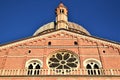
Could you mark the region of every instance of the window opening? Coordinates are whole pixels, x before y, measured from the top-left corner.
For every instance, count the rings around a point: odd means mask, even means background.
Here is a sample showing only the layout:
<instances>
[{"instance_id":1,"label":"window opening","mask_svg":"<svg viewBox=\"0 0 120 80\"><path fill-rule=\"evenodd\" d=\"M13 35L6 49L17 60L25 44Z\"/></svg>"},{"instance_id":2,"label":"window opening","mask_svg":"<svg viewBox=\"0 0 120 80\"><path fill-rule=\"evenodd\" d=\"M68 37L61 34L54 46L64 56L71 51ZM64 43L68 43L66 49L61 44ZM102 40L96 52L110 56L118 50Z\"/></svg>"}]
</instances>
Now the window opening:
<instances>
[{"instance_id":1,"label":"window opening","mask_svg":"<svg viewBox=\"0 0 120 80\"><path fill-rule=\"evenodd\" d=\"M51 45L51 42L48 42L48 45Z\"/></svg>"},{"instance_id":2,"label":"window opening","mask_svg":"<svg viewBox=\"0 0 120 80\"><path fill-rule=\"evenodd\" d=\"M103 53L105 53L105 50L103 50Z\"/></svg>"},{"instance_id":3,"label":"window opening","mask_svg":"<svg viewBox=\"0 0 120 80\"><path fill-rule=\"evenodd\" d=\"M88 71L88 74L91 75L100 75L100 70L98 69L100 69L97 63L93 62L91 62L87 64L86 67Z\"/></svg>"},{"instance_id":4,"label":"window opening","mask_svg":"<svg viewBox=\"0 0 120 80\"><path fill-rule=\"evenodd\" d=\"M62 10L62 13L64 13L64 10Z\"/></svg>"},{"instance_id":5,"label":"window opening","mask_svg":"<svg viewBox=\"0 0 120 80\"><path fill-rule=\"evenodd\" d=\"M75 40L74 45L78 45L78 44Z\"/></svg>"},{"instance_id":6,"label":"window opening","mask_svg":"<svg viewBox=\"0 0 120 80\"><path fill-rule=\"evenodd\" d=\"M39 63L36 67L36 69L40 69L40 66Z\"/></svg>"},{"instance_id":7,"label":"window opening","mask_svg":"<svg viewBox=\"0 0 120 80\"><path fill-rule=\"evenodd\" d=\"M80 58L78 58L73 54L70 52L65 51L62 51L58 52L52 55L51 56L48 60L48 66L51 68L56 70L56 72L63 74L65 73L63 72L70 72L70 69L74 69L78 67L79 59Z\"/></svg>"},{"instance_id":8,"label":"window opening","mask_svg":"<svg viewBox=\"0 0 120 80\"><path fill-rule=\"evenodd\" d=\"M28 75L39 75L40 70L41 66L40 68L40 63L36 62L31 62L28 66Z\"/></svg>"},{"instance_id":9,"label":"window opening","mask_svg":"<svg viewBox=\"0 0 120 80\"><path fill-rule=\"evenodd\" d=\"M92 69L90 65L88 63L87 68L88 69Z\"/></svg>"},{"instance_id":10,"label":"window opening","mask_svg":"<svg viewBox=\"0 0 120 80\"><path fill-rule=\"evenodd\" d=\"M33 69L33 67L31 63L28 68L29 69Z\"/></svg>"},{"instance_id":11,"label":"window opening","mask_svg":"<svg viewBox=\"0 0 120 80\"><path fill-rule=\"evenodd\" d=\"M64 13L64 9L60 9L60 13Z\"/></svg>"},{"instance_id":12,"label":"window opening","mask_svg":"<svg viewBox=\"0 0 120 80\"><path fill-rule=\"evenodd\" d=\"M28 53L31 53L31 50L28 50Z\"/></svg>"},{"instance_id":13,"label":"window opening","mask_svg":"<svg viewBox=\"0 0 120 80\"><path fill-rule=\"evenodd\" d=\"M99 67L96 63L94 66L94 69L99 69Z\"/></svg>"}]
</instances>

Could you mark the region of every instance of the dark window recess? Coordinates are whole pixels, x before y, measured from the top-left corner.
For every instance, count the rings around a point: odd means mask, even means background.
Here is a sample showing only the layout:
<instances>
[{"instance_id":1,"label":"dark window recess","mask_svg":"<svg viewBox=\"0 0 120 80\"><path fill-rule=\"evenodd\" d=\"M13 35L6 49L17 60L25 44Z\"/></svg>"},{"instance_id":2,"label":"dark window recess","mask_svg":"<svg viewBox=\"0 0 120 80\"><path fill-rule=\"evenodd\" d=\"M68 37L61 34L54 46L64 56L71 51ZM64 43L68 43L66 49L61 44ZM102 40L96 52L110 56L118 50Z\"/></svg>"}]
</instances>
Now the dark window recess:
<instances>
[{"instance_id":1,"label":"dark window recess","mask_svg":"<svg viewBox=\"0 0 120 80\"><path fill-rule=\"evenodd\" d=\"M91 64L93 64L92 61Z\"/></svg>"},{"instance_id":2,"label":"dark window recess","mask_svg":"<svg viewBox=\"0 0 120 80\"><path fill-rule=\"evenodd\" d=\"M64 13L64 10L62 9L61 8L60 13Z\"/></svg>"},{"instance_id":3,"label":"dark window recess","mask_svg":"<svg viewBox=\"0 0 120 80\"><path fill-rule=\"evenodd\" d=\"M101 74L99 68L99 66L95 63L90 63L89 65L88 63L86 67L89 75L100 75Z\"/></svg>"},{"instance_id":4,"label":"dark window recess","mask_svg":"<svg viewBox=\"0 0 120 80\"><path fill-rule=\"evenodd\" d=\"M74 45L78 45L78 41L77 43L75 40Z\"/></svg>"},{"instance_id":5,"label":"dark window recess","mask_svg":"<svg viewBox=\"0 0 120 80\"><path fill-rule=\"evenodd\" d=\"M105 50L103 50L103 53L105 53Z\"/></svg>"},{"instance_id":6,"label":"dark window recess","mask_svg":"<svg viewBox=\"0 0 120 80\"><path fill-rule=\"evenodd\" d=\"M62 13L64 13L64 10L62 10Z\"/></svg>"},{"instance_id":7,"label":"dark window recess","mask_svg":"<svg viewBox=\"0 0 120 80\"><path fill-rule=\"evenodd\" d=\"M35 62L34 63L29 65L28 68L28 75L39 75L40 74L40 70L38 70L42 67L39 66L41 65Z\"/></svg>"},{"instance_id":8,"label":"dark window recess","mask_svg":"<svg viewBox=\"0 0 120 80\"><path fill-rule=\"evenodd\" d=\"M40 65L38 64L37 63L36 69L40 69Z\"/></svg>"},{"instance_id":9,"label":"dark window recess","mask_svg":"<svg viewBox=\"0 0 120 80\"><path fill-rule=\"evenodd\" d=\"M88 69L92 69L91 65L89 64L87 64L86 68Z\"/></svg>"},{"instance_id":10,"label":"dark window recess","mask_svg":"<svg viewBox=\"0 0 120 80\"><path fill-rule=\"evenodd\" d=\"M48 45L51 45L51 42L48 42Z\"/></svg>"},{"instance_id":11,"label":"dark window recess","mask_svg":"<svg viewBox=\"0 0 120 80\"><path fill-rule=\"evenodd\" d=\"M99 69L99 67L96 63L94 66L94 69Z\"/></svg>"},{"instance_id":12,"label":"dark window recess","mask_svg":"<svg viewBox=\"0 0 120 80\"><path fill-rule=\"evenodd\" d=\"M28 53L31 53L31 50L29 50Z\"/></svg>"},{"instance_id":13,"label":"dark window recess","mask_svg":"<svg viewBox=\"0 0 120 80\"><path fill-rule=\"evenodd\" d=\"M28 68L29 69L33 69L33 65L31 63Z\"/></svg>"}]
</instances>

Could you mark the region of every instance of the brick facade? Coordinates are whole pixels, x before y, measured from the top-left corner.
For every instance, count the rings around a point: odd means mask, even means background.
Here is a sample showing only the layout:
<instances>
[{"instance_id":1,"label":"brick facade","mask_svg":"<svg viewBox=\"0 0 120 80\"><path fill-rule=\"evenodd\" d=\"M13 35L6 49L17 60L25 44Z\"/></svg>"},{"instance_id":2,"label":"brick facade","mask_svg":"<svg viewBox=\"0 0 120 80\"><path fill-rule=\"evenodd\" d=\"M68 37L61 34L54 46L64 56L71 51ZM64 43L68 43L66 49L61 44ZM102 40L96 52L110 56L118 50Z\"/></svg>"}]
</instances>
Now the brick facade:
<instances>
[{"instance_id":1,"label":"brick facade","mask_svg":"<svg viewBox=\"0 0 120 80\"><path fill-rule=\"evenodd\" d=\"M102 80L120 80L120 64L119 66L120 60L120 45L116 43L98 38L89 35L85 35L78 33L69 31L67 30L62 29L52 32L43 34L38 36L34 36L23 40L18 41L4 45L0 46L0 80L27 80L25 79L34 80L69 80L67 79L74 80L97 80L95 79ZM103 69L104 73L104 75L100 73L101 74L96 75L96 72L95 75L93 75L94 71L91 75L84 73L77 73L77 70L75 74L74 72L75 70L72 72L65 74L58 73L54 75L53 75L51 71L48 76L48 73L44 73L44 75L28 75L21 72L21 75L17 75L17 73L20 74L19 70L26 69L28 69L27 65L27 61L29 64L29 60L34 61L40 60L40 65L41 63L40 69L50 69L50 67L48 63L50 56L60 51L67 51L73 53L73 55L77 56L79 63L77 63L77 69L86 69L87 61L91 61L91 65L93 61L98 62L99 68L99 69ZM88 72L86 71L81 71L84 72ZM5 69L6 71L7 73L5 73ZM64 64L63 62L62 66ZM55 72L54 69L53 72ZM16 69L16 74L15 72ZM73 74L72 76L70 75ZM51 77L50 75L51 73Z\"/></svg>"}]
</instances>

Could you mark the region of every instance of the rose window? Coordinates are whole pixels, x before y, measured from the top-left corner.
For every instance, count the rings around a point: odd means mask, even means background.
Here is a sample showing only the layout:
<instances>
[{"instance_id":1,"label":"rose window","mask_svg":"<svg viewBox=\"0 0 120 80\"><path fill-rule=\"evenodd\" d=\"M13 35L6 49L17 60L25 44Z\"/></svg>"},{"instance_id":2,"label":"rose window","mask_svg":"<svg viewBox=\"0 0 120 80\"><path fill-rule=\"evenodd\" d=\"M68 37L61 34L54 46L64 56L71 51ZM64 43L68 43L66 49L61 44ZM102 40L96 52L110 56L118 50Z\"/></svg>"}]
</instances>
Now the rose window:
<instances>
[{"instance_id":1,"label":"rose window","mask_svg":"<svg viewBox=\"0 0 120 80\"><path fill-rule=\"evenodd\" d=\"M77 55L75 55L70 52L65 51L62 51L58 52L50 56L50 58L48 60L48 66L53 69L63 69L61 70L66 69L68 70L69 69L74 69L78 67L79 61L77 57L75 56Z\"/></svg>"}]
</instances>

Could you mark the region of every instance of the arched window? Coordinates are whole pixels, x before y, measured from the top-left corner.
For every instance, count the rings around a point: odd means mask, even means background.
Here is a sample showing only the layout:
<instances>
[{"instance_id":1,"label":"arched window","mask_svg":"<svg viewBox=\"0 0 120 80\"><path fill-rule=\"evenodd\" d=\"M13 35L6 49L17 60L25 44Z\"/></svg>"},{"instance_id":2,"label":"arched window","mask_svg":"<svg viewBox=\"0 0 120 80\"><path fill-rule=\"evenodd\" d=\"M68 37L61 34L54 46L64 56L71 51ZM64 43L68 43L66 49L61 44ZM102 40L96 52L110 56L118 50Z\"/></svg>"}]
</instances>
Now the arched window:
<instances>
[{"instance_id":1,"label":"arched window","mask_svg":"<svg viewBox=\"0 0 120 80\"><path fill-rule=\"evenodd\" d=\"M32 59L26 62L26 68L28 69L28 73L26 74L31 75L39 75L40 74L40 70L42 66L42 64L40 60L36 59Z\"/></svg>"},{"instance_id":2,"label":"arched window","mask_svg":"<svg viewBox=\"0 0 120 80\"><path fill-rule=\"evenodd\" d=\"M84 61L84 65L88 72L88 75L101 75L102 73L100 69L101 69L101 62L99 60L95 59L88 59Z\"/></svg>"}]
</instances>

